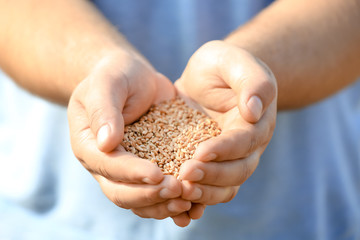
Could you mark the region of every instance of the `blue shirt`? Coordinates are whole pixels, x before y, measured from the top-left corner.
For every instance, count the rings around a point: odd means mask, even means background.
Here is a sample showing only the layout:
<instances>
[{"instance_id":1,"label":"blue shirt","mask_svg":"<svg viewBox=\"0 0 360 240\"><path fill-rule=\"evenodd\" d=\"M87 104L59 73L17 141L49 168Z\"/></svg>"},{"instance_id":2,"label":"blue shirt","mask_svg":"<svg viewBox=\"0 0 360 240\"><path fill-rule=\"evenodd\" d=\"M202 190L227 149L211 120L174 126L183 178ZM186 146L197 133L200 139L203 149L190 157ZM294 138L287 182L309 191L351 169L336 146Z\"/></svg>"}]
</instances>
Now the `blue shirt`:
<instances>
[{"instance_id":1,"label":"blue shirt","mask_svg":"<svg viewBox=\"0 0 360 240\"><path fill-rule=\"evenodd\" d=\"M277 239L360 239L360 81L327 99L300 110L279 113L273 138L261 159L257 170L241 187L238 194L231 202L208 207L200 220L194 221L186 228L179 228L169 219L163 220L141 219L129 211L118 208L103 195L97 183L73 156L69 142L65 109L36 98L21 90L4 77L0 82L0 164L4 170L0 178L0 238L19 239L209 239ZM269 3L269 1L253 0L185 0L171 1L159 0L147 1L99 0L93 2L104 14L155 67L174 81L179 77L192 53L206 41L220 39L248 20Z\"/></svg>"}]
</instances>

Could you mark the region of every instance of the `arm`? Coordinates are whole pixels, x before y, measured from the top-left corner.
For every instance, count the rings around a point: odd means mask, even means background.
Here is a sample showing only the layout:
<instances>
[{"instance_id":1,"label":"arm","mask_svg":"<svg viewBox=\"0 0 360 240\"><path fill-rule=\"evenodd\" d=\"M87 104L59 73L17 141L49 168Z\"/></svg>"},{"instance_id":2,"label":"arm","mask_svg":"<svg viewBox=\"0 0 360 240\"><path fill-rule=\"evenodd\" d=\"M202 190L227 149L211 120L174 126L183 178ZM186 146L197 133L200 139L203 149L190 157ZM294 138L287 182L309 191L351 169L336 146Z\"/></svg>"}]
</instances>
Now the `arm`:
<instances>
[{"instance_id":1,"label":"arm","mask_svg":"<svg viewBox=\"0 0 360 240\"><path fill-rule=\"evenodd\" d=\"M13 1L0 0L0 66L19 84L34 93L49 99L63 104L67 103L73 90L78 83L85 78L99 61L110 54L119 54L125 58L127 54L131 54L134 50L121 35L100 14L88 1L76 0L59 0L45 1L41 0Z\"/></svg>"},{"instance_id":2,"label":"arm","mask_svg":"<svg viewBox=\"0 0 360 240\"><path fill-rule=\"evenodd\" d=\"M179 198L181 191L181 185L174 177L164 176L158 167L146 160L138 158L119 147L124 131L124 125L132 122L148 110L151 104L174 97L175 91L170 81L154 69L102 16L87 0L46 0L10 1L0 0L0 65L17 83L32 92L46 98L68 106L68 116L72 148L75 155L83 165L99 183L105 195L118 206L131 210L138 215L160 219L181 214L190 208L190 202ZM182 215L176 223L183 226L189 223L189 217Z\"/></svg>"},{"instance_id":3,"label":"arm","mask_svg":"<svg viewBox=\"0 0 360 240\"><path fill-rule=\"evenodd\" d=\"M194 100L211 116L218 119L223 131L220 136L201 143L197 149L193 160L185 162L180 172L180 176L184 181L183 198L206 205L229 201L235 196L240 186L255 170L260 157L270 140L275 126L276 104L280 110L303 107L327 97L356 80L360 73L360 30L358 26L360 21L360 1L356 0L343 1L339 0L292 1L279 0L262 12L249 23L235 31L223 41L205 43L191 58L183 74L176 84L180 93ZM248 110L245 106L251 96L259 96L262 103L248 104ZM260 118L255 117L259 111L255 109L262 109ZM254 56L264 61L270 68L257 59ZM276 97L276 84L278 88L278 97ZM272 70L276 78L272 75L270 69ZM214 156L210 160L207 156Z\"/></svg>"},{"instance_id":4,"label":"arm","mask_svg":"<svg viewBox=\"0 0 360 240\"><path fill-rule=\"evenodd\" d=\"M299 1L279 0L263 11L249 23L235 31L224 40L247 50L267 63L275 75L278 83L278 106L279 110L302 107L320 100L332 94L353 82L360 74L360 30L359 26L360 20L360 0L354 0L311 0Z\"/></svg>"}]
</instances>

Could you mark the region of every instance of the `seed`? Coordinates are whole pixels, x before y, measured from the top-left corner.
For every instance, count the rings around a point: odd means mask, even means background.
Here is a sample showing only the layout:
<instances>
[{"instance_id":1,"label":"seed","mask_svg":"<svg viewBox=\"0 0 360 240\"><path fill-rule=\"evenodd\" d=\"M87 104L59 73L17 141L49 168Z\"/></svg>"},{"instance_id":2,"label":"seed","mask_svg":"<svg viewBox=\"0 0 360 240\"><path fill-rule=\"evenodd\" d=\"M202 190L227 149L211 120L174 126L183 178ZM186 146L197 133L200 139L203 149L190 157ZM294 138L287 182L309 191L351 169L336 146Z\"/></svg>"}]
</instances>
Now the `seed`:
<instances>
[{"instance_id":1,"label":"seed","mask_svg":"<svg viewBox=\"0 0 360 240\"><path fill-rule=\"evenodd\" d=\"M180 168L184 161L192 159L196 149L200 142L201 142L221 134L221 130L216 122L200 112L187 106L183 100L178 98L163 102L157 105L153 105L146 114L141 117L138 121L130 125L125 126L124 137L122 144L125 150L134 154L141 158L147 159L158 166L162 170L165 175L173 175L178 178Z\"/></svg>"}]
</instances>

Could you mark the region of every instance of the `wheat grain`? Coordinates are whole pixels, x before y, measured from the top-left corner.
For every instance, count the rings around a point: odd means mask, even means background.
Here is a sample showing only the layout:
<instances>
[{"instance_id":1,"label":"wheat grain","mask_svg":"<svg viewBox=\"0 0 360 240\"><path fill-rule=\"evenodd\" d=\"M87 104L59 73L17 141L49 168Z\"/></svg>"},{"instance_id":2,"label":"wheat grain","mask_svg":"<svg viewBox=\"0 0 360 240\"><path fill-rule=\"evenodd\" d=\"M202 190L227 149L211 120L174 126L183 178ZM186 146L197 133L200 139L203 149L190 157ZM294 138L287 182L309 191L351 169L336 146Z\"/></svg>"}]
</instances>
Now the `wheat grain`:
<instances>
[{"instance_id":1,"label":"wheat grain","mask_svg":"<svg viewBox=\"0 0 360 240\"><path fill-rule=\"evenodd\" d=\"M192 158L198 145L205 140L218 136L221 132L221 130L216 122L197 110L191 108L180 98L166 101L157 105L153 105L146 114L141 117L138 121L126 126L124 132L124 138L122 144L125 150L134 154L141 158L147 159L161 168L164 174L170 174L177 177L182 164L187 160Z\"/></svg>"}]
</instances>

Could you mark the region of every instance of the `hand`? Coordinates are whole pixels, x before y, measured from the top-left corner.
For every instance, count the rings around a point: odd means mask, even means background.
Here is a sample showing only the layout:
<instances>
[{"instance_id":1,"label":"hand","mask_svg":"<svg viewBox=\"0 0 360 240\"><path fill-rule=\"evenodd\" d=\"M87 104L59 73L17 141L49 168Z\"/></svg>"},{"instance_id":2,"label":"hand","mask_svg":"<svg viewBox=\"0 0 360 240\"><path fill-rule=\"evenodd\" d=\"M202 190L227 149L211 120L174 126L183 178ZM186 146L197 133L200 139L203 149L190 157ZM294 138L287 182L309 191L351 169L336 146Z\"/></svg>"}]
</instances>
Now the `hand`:
<instances>
[{"instance_id":1,"label":"hand","mask_svg":"<svg viewBox=\"0 0 360 240\"><path fill-rule=\"evenodd\" d=\"M181 194L181 184L172 176L164 176L160 169L152 163L126 152L120 144L124 133L124 124L132 123L148 110L151 104L175 97L175 89L168 79L154 70L147 62L140 57L133 54L117 53L102 60L96 65L91 73L75 89L70 100L68 108L68 115L73 152L86 169L90 172L99 183L105 195L113 202L120 207L133 210L133 212L142 217L149 217L160 219L177 215L190 209L191 205L189 201L179 198ZM186 225L191 220L182 218L178 225Z\"/></svg>"},{"instance_id":2,"label":"hand","mask_svg":"<svg viewBox=\"0 0 360 240\"><path fill-rule=\"evenodd\" d=\"M203 111L219 122L222 132L221 136L205 141L199 145L192 160L185 162L180 171L180 178L183 184L182 198L197 203L196 217L200 217L206 206L229 201L236 195L241 184L250 177L258 165L259 159L270 140L275 127L276 112L277 87L275 78L266 65L249 53L233 45L220 41L213 41L204 45L191 57L185 70L181 77L175 84L180 95L187 100L189 104Z\"/></svg>"}]
</instances>

